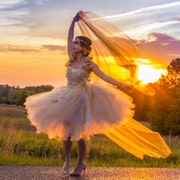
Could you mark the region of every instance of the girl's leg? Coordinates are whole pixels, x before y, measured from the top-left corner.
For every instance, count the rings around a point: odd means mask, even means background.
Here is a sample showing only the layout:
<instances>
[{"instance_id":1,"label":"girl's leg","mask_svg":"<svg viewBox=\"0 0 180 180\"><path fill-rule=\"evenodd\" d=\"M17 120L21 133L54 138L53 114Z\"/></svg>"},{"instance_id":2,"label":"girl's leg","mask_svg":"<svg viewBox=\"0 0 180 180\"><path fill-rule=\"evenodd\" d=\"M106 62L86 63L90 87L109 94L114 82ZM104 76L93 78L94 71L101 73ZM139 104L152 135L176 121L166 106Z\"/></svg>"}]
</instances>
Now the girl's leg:
<instances>
[{"instance_id":1,"label":"girl's leg","mask_svg":"<svg viewBox=\"0 0 180 180\"><path fill-rule=\"evenodd\" d=\"M78 160L76 165L72 173L69 174L72 176L79 176L84 169L85 171L86 166L84 162L84 160L86 152L86 143L84 139L80 139L78 142Z\"/></svg>"},{"instance_id":2,"label":"girl's leg","mask_svg":"<svg viewBox=\"0 0 180 180\"><path fill-rule=\"evenodd\" d=\"M69 136L68 140L63 142L64 144L65 158L65 162L63 166L63 170L62 168L63 173L69 173L70 161L70 156L72 145L72 141L70 141L70 137Z\"/></svg>"},{"instance_id":3,"label":"girl's leg","mask_svg":"<svg viewBox=\"0 0 180 180\"><path fill-rule=\"evenodd\" d=\"M84 160L86 152L86 144L85 139L80 139L78 142L78 160L77 165L82 165L84 162Z\"/></svg>"}]
</instances>

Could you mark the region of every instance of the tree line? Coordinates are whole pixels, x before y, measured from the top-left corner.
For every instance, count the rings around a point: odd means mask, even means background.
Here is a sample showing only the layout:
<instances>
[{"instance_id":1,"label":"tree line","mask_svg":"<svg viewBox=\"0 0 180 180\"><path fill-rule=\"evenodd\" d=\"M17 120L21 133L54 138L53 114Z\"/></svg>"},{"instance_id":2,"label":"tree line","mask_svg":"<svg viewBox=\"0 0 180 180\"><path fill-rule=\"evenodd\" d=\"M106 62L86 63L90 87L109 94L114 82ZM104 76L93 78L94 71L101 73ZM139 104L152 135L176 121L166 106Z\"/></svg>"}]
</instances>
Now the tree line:
<instances>
[{"instance_id":1,"label":"tree line","mask_svg":"<svg viewBox=\"0 0 180 180\"><path fill-rule=\"evenodd\" d=\"M167 68L167 75L162 75L160 79L156 82L151 84L151 85L155 91L155 96L148 96L141 93L135 90L131 95L133 99L135 105L135 113L134 118L139 121L144 121L149 122L152 129L159 132L163 135L180 135L180 58L176 58L171 61ZM24 88L6 85L0 85L0 104L23 105L27 97L31 95L43 92L51 91L54 87L50 85L33 86L29 86Z\"/></svg>"},{"instance_id":2,"label":"tree line","mask_svg":"<svg viewBox=\"0 0 180 180\"><path fill-rule=\"evenodd\" d=\"M32 86L28 86L24 88L20 88L19 86L10 86L6 84L4 85L0 85L0 104L4 104L19 105L23 105L25 101L26 98L31 95L43 92L51 91L53 88L54 87L50 85Z\"/></svg>"}]
</instances>

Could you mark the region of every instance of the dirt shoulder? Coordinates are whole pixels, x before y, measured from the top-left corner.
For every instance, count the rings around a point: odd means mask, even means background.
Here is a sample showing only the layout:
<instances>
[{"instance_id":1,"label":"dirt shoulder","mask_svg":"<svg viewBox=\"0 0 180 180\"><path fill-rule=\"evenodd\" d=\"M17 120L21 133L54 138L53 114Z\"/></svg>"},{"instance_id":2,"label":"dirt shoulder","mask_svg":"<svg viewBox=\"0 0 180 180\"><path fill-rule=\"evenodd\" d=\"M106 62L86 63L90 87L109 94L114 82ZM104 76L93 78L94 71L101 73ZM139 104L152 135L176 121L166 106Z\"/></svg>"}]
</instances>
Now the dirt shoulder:
<instances>
[{"instance_id":1,"label":"dirt shoulder","mask_svg":"<svg viewBox=\"0 0 180 180\"><path fill-rule=\"evenodd\" d=\"M172 168L119 168L121 167L116 168L96 167L87 167L86 170L85 175L81 175L80 177L70 177L67 175L63 175L61 172L62 167L52 166L0 166L0 180L72 180L125 180L180 180L180 169Z\"/></svg>"}]
</instances>

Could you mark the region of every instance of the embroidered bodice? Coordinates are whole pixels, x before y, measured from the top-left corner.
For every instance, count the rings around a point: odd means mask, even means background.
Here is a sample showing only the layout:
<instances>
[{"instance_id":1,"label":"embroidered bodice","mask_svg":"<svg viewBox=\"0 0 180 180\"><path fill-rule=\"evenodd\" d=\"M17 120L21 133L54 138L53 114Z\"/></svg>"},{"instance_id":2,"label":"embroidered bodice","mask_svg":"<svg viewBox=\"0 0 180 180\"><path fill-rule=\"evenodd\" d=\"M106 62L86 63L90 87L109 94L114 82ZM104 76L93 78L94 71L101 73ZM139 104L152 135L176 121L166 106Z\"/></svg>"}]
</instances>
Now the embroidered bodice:
<instances>
[{"instance_id":1,"label":"embroidered bodice","mask_svg":"<svg viewBox=\"0 0 180 180\"><path fill-rule=\"evenodd\" d=\"M76 69L70 66L68 66L66 74L67 80L67 85L68 87L79 86L85 86L87 83L89 79L89 74L86 70L82 69Z\"/></svg>"}]
</instances>

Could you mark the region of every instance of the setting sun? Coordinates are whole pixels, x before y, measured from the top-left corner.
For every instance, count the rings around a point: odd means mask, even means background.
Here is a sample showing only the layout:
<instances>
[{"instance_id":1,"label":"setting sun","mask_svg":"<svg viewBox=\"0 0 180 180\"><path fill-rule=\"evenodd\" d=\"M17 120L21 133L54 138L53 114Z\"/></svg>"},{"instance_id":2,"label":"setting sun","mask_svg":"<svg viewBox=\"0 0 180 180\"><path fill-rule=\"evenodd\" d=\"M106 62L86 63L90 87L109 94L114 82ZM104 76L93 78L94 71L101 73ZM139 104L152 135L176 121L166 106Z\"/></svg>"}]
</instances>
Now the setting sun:
<instances>
[{"instance_id":1,"label":"setting sun","mask_svg":"<svg viewBox=\"0 0 180 180\"><path fill-rule=\"evenodd\" d=\"M157 81L161 76L161 75L166 73L166 70L164 69L157 69L155 68L151 65L139 65L138 70L138 79L144 84Z\"/></svg>"}]
</instances>

